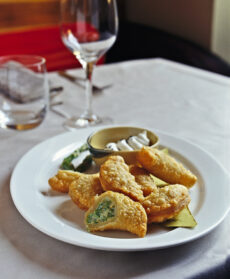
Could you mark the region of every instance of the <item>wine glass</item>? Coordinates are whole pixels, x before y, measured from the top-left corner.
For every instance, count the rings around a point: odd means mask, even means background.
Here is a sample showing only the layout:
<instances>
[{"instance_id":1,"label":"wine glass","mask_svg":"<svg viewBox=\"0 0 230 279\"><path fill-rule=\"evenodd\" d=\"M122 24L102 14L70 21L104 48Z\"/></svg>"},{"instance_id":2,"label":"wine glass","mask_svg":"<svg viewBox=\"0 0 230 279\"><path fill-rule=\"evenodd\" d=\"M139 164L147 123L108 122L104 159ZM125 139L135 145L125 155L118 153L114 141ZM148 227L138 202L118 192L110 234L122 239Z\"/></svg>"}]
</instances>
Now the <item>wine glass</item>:
<instances>
[{"instance_id":1,"label":"wine glass","mask_svg":"<svg viewBox=\"0 0 230 279\"><path fill-rule=\"evenodd\" d=\"M86 74L86 107L83 113L79 116L74 116L66 120L65 126L70 129L88 127L103 122L103 119L92 112L92 75L94 67L99 58L103 56L114 43L116 39L118 28L118 20L116 0L61 0L61 33L62 39L67 48L72 52L81 64Z\"/></svg>"}]
</instances>

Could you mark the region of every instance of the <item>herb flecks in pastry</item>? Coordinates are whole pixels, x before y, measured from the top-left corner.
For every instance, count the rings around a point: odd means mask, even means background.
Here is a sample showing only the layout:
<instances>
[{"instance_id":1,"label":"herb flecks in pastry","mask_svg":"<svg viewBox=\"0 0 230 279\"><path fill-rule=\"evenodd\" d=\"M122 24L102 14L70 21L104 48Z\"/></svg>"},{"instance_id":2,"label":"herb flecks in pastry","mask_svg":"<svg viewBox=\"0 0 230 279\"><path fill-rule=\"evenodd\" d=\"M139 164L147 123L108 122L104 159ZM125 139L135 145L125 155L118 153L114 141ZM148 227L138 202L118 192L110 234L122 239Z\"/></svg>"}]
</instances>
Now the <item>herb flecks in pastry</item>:
<instances>
[{"instance_id":1,"label":"herb flecks in pastry","mask_svg":"<svg viewBox=\"0 0 230 279\"><path fill-rule=\"evenodd\" d=\"M136 202L131 199L123 194L110 191L108 191L95 198L95 201L91 208L86 212L85 217L85 223L87 230L93 232L93 231L116 230L121 230L128 231L139 236L139 237L143 237L146 235L147 227L147 216L145 210L139 202Z\"/></svg>"}]
</instances>

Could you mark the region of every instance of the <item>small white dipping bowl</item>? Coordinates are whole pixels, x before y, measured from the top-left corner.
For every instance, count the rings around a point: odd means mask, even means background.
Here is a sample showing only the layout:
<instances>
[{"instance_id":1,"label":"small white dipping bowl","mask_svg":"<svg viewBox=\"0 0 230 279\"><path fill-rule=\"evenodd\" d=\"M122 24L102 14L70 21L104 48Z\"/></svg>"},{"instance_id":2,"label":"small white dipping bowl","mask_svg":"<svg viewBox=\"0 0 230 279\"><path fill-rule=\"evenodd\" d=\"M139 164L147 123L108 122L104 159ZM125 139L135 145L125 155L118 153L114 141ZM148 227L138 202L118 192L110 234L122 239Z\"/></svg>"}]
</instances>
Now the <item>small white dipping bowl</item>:
<instances>
[{"instance_id":1,"label":"small white dipping bowl","mask_svg":"<svg viewBox=\"0 0 230 279\"><path fill-rule=\"evenodd\" d=\"M159 144L159 139L157 135L153 132L147 129L138 127L122 126L118 126L116 127L112 127L99 130L89 136L87 140L87 145L88 143L90 153L93 155L93 158L97 165L101 165L107 158L108 156L113 155L118 155L122 156L127 164L132 164L136 162L136 155L139 150L127 151L114 151L106 149L106 145L111 142L117 142L122 139L127 139L132 136L136 136L143 131L147 131L147 136L150 141L150 145L148 146L154 147Z\"/></svg>"}]
</instances>

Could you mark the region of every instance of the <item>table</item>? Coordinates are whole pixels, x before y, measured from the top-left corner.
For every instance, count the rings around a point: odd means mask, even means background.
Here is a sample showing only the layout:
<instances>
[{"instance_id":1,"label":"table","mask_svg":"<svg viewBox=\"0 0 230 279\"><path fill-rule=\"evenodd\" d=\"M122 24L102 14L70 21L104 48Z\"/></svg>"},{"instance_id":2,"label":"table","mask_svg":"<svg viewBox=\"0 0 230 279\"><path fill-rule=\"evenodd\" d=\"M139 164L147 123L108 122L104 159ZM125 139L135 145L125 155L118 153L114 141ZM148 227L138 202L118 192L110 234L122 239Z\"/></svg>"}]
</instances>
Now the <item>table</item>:
<instances>
[{"instance_id":1,"label":"table","mask_svg":"<svg viewBox=\"0 0 230 279\"><path fill-rule=\"evenodd\" d=\"M63 118L50 111L42 125L33 130L21 132L0 130L0 160L1 164L0 191L0 267L2 278L101 278L167 278L171 277L180 278L189 278L224 263L230 254L230 215L216 229L204 237L184 245L156 251L130 252L111 252L91 250L70 245L54 239L38 231L25 221L17 211L12 201L9 190L9 186L11 174L17 162L28 150L41 141L65 131L62 125ZM113 83L113 86L100 93L94 95L94 110L106 116L111 115L117 124L131 124L142 125L167 132L182 138L187 139L199 145L214 155L219 162L229 171L230 167L230 79L222 76L161 59L150 59L99 66L96 70L94 80L99 85ZM61 78L55 73L49 73L51 83L64 86L64 105L60 108L69 113L80 112L84 103L83 89ZM69 71L81 76L82 70L78 69Z\"/></svg>"}]
</instances>

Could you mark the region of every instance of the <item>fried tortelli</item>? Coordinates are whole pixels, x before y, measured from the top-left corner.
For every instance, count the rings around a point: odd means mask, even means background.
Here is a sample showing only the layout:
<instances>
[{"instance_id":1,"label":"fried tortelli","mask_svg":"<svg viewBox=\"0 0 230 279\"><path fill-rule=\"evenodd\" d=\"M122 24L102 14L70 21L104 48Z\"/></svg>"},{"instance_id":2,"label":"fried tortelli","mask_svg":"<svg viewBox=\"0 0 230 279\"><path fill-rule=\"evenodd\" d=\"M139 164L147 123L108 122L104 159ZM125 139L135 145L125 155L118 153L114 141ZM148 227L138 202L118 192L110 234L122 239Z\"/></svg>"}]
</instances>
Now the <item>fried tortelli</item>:
<instances>
[{"instance_id":1,"label":"fried tortelli","mask_svg":"<svg viewBox=\"0 0 230 279\"><path fill-rule=\"evenodd\" d=\"M156 188L149 196L145 198L142 204L146 211L148 218L148 223L156 222L158 223L172 218L178 214L183 208L188 205L191 199L190 198L188 190L185 186L177 184L173 185L169 185L161 188Z\"/></svg>"},{"instance_id":2,"label":"fried tortelli","mask_svg":"<svg viewBox=\"0 0 230 279\"><path fill-rule=\"evenodd\" d=\"M121 230L128 231L139 236L139 237L143 237L146 235L147 227L147 216L145 211L142 205L138 202L136 202L131 199L123 194L110 191L108 191L95 198L95 201L92 207L86 212L85 217L85 224L88 230L92 232L94 231L115 230Z\"/></svg>"},{"instance_id":3,"label":"fried tortelli","mask_svg":"<svg viewBox=\"0 0 230 279\"><path fill-rule=\"evenodd\" d=\"M74 203L81 209L84 210L88 210L93 203L94 203L94 199L96 195L99 195L104 192L101 185L99 178L99 173L95 174L86 174L80 173L79 177L73 181L72 182L69 187L69 195Z\"/></svg>"},{"instance_id":4,"label":"fried tortelli","mask_svg":"<svg viewBox=\"0 0 230 279\"><path fill-rule=\"evenodd\" d=\"M68 193L70 184L76 179L78 179L80 175L82 175L81 173L67 170L59 170L57 174L53 177L48 180L48 182L52 189L56 191L64 193Z\"/></svg>"},{"instance_id":5,"label":"fried tortelli","mask_svg":"<svg viewBox=\"0 0 230 279\"><path fill-rule=\"evenodd\" d=\"M181 184L187 187L193 186L197 180L197 177L184 167L183 165L167 154L159 150L149 147L144 147L137 153L137 159L140 164L147 170L159 178L166 182L170 184Z\"/></svg>"},{"instance_id":6,"label":"fried tortelli","mask_svg":"<svg viewBox=\"0 0 230 279\"><path fill-rule=\"evenodd\" d=\"M101 165L100 170L100 179L102 186L105 191L109 190L122 193L128 196L134 200L139 201L143 199L143 193L141 189L141 186L135 181L135 177L129 172L129 168L122 157L120 156L111 156Z\"/></svg>"},{"instance_id":7,"label":"fried tortelli","mask_svg":"<svg viewBox=\"0 0 230 279\"><path fill-rule=\"evenodd\" d=\"M154 181L151 177L149 172L146 170L136 165L130 165L129 168L130 173L135 177L135 181L140 185L143 192L144 196L147 196L157 187Z\"/></svg>"}]
</instances>

